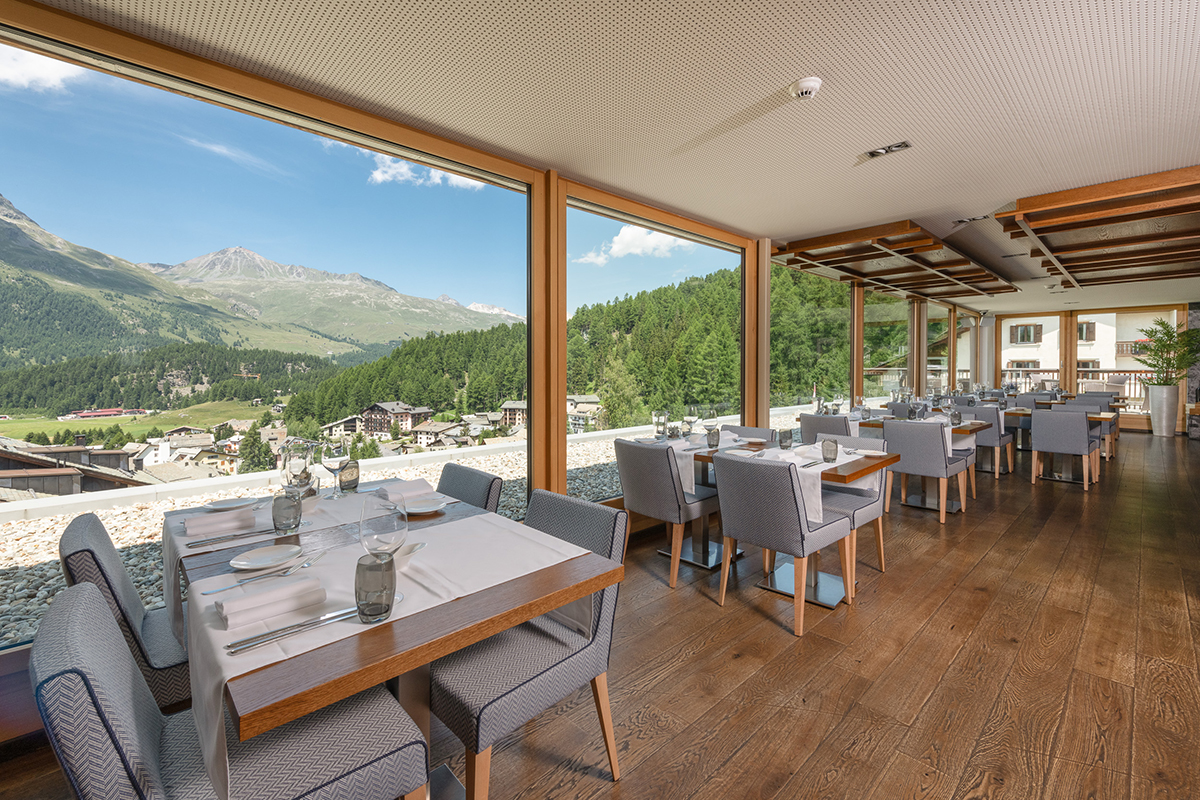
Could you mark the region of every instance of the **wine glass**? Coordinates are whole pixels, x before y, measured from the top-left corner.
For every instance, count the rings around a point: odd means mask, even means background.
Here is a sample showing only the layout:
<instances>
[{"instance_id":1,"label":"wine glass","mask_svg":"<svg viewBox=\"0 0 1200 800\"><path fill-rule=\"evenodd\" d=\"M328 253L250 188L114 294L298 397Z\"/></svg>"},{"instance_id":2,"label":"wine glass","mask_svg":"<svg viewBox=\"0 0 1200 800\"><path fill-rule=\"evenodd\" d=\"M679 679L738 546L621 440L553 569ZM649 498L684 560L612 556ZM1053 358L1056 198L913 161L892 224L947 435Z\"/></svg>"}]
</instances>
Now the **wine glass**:
<instances>
[{"instance_id":1,"label":"wine glass","mask_svg":"<svg viewBox=\"0 0 1200 800\"><path fill-rule=\"evenodd\" d=\"M312 445L305 441L294 441L284 448L281 469L282 477L285 487L306 487L313 480L310 471L312 463Z\"/></svg>"},{"instance_id":2,"label":"wine glass","mask_svg":"<svg viewBox=\"0 0 1200 800\"><path fill-rule=\"evenodd\" d=\"M348 495L341 488L339 478L340 473L350 461L345 439L341 439L324 449L321 460L322 465L334 475L333 490L330 499L339 499Z\"/></svg>"},{"instance_id":3,"label":"wine glass","mask_svg":"<svg viewBox=\"0 0 1200 800\"><path fill-rule=\"evenodd\" d=\"M371 493L363 496L364 500L360 510L359 529L359 541L366 552L381 561L389 560L406 542L408 530L406 509L402 496L393 501L378 493Z\"/></svg>"},{"instance_id":4,"label":"wine glass","mask_svg":"<svg viewBox=\"0 0 1200 800\"><path fill-rule=\"evenodd\" d=\"M688 410L688 415L683 418L683 421L686 425L685 435L690 435L693 433L695 426L699 419L698 411L696 406L690 406Z\"/></svg>"}]
</instances>

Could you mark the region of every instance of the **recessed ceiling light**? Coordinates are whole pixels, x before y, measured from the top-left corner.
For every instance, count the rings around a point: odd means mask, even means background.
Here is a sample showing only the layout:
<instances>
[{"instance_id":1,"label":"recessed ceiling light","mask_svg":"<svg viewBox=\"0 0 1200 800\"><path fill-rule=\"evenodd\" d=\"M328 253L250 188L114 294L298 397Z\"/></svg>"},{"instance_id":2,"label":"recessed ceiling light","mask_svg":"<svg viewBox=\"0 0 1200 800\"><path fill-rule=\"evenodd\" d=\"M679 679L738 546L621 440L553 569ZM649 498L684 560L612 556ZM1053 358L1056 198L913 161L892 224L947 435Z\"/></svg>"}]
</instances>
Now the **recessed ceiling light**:
<instances>
[{"instance_id":1,"label":"recessed ceiling light","mask_svg":"<svg viewBox=\"0 0 1200 800\"><path fill-rule=\"evenodd\" d=\"M903 141L870 150L863 154L869 158L875 158L911 148L912 144L907 141Z\"/></svg>"},{"instance_id":2,"label":"recessed ceiling light","mask_svg":"<svg viewBox=\"0 0 1200 800\"><path fill-rule=\"evenodd\" d=\"M1066 301L1065 300L1064 305L1068 305L1079 304L1080 301Z\"/></svg>"},{"instance_id":3,"label":"recessed ceiling light","mask_svg":"<svg viewBox=\"0 0 1200 800\"><path fill-rule=\"evenodd\" d=\"M952 221L955 224L965 224L990 218L990 215L986 214L984 215L976 216L965 218L956 219Z\"/></svg>"}]
</instances>

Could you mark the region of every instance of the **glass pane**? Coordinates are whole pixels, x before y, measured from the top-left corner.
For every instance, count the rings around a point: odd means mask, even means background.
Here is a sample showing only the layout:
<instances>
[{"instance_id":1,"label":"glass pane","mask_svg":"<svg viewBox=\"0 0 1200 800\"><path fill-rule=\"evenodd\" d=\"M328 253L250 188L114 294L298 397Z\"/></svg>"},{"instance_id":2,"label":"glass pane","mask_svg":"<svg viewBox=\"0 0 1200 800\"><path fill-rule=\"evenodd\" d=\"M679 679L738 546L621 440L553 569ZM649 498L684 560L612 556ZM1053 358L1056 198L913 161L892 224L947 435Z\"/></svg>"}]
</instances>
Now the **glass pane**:
<instances>
[{"instance_id":1,"label":"glass pane","mask_svg":"<svg viewBox=\"0 0 1200 800\"><path fill-rule=\"evenodd\" d=\"M1145 403L1145 389L1139 378L1148 372L1136 359L1146 336L1140 330L1150 327L1156 319L1164 319L1172 324L1176 324L1176 313L1172 311L1145 311L1131 310L1111 313L1082 313L1078 315L1079 342L1077 348L1077 390L1114 392L1127 399L1128 406L1122 413L1148 413Z\"/></svg>"},{"instance_id":2,"label":"glass pane","mask_svg":"<svg viewBox=\"0 0 1200 800\"><path fill-rule=\"evenodd\" d=\"M851 287L847 284L773 264L771 271L770 301L771 315L770 346L770 384L771 426L777 429L795 428L797 412L811 410L814 397L818 396L830 402L853 400L850 396ZM840 410L849 410L844 401Z\"/></svg>"},{"instance_id":3,"label":"glass pane","mask_svg":"<svg viewBox=\"0 0 1200 800\"><path fill-rule=\"evenodd\" d=\"M568 285L567 363L568 375L568 493L595 501L621 495L613 445L614 438L654 436L653 413L663 411L686 432L703 419L719 418L721 422L739 424L741 403L741 255L618 221L583 210L567 208Z\"/></svg>"},{"instance_id":4,"label":"glass pane","mask_svg":"<svg viewBox=\"0 0 1200 800\"><path fill-rule=\"evenodd\" d=\"M976 369L976 338L978 333L975 318L960 313L957 319L956 348L956 368L958 387L970 389L978 381Z\"/></svg>"},{"instance_id":5,"label":"glass pane","mask_svg":"<svg viewBox=\"0 0 1200 800\"><path fill-rule=\"evenodd\" d=\"M1002 383L1015 385L1018 392L1046 390L1058 385L1060 357L1060 317L1055 315L1006 318L1000 325L999 333L1001 345L1000 371Z\"/></svg>"},{"instance_id":6,"label":"glass pane","mask_svg":"<svg viewBox=\"0 0 1200 800\"><path fill-rule=\"evenodd\" d=\"M908 372L909 340L909 305L906 300L868 290L865 293L864 322L864 390L868 398L875 400L886 399L891 391L911 387Z\"/></svg>"},{"instance_id":7,"label":"glass pane","mask_svg":"<svg viewBox=\"0 0 1200 800\"><path fill-rule=\"evenodd\" d=\"M932 303L927 303L926 345L926 391L936 394L943 394L953 387L948 383L949 353L949 309Z\"/></svg>"}]
</instances>

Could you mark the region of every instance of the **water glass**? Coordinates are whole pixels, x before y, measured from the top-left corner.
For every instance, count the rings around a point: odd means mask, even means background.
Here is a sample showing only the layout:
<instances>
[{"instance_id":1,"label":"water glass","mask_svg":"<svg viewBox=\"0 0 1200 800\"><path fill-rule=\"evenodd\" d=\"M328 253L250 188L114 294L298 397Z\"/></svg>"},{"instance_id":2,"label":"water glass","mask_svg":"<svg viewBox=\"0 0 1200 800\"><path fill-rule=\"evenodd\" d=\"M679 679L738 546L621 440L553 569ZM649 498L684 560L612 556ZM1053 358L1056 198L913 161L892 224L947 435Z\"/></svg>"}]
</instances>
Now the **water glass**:
<instances>
[{"instance_id":1,"label":"water glass","mask_svg":"<svg viewBox=\"0 0 1200 800\"><path fill-rule=\"evenodd\" d=\"M364 623L370 624L385 620L390 616L395 597L396 580L395 563L390 554L381 558L374 555L366 555L358 559L355 576L355 596L359 619Z\"/></svg>"},{"instance_id":2,"label":"water glass","mask_svg":"<svg viewBox=\"0 0 1200 800\"><path fill-rule=\"evenodd\" d=\"M720 432L719 428L714 427L712 428L708 428L707 433L707 445L711 448L717 448L720 444Z\"/></svg>"},{"instance_id":3,"label":"water glass","mask_svg":"<svg viewBox=\"0 0 1200 800\"><path fill-rule=\"evenodd\" d=\"M272 502L272 518L274 529L278 532L286 534L292 533L300 527L302 511L301 504L301 493L296 491L285 491L274 495Z\"/></svg>"},{"instance_id":4,"label":"water glass","mask_svg":"<svg viewBox=\"0 0 1200 800\"><path fill-rule=\"evenodd\" d=\"M916 420L918 415L915 405L909 405L908 410L908 420Z\"/></svg>"},{"instance_id":5,"label":"water glass","mask_svg":"<svg viewBox=\"0 0 1200 800\"><path fill-rule=\"evenodd\" d=\"M871 418L872 412L871 408L867 405L863 405L862 410L862 419L866 420Z\"/></svg>"},{"instance_id":6,"label":"water glass","mask_svg":"<svg viewBox=\"0 0 1200 800\"><path fill-rule=\"evenodd\" d=\"M838 454L838 445L836 440L826 439L821 442L821 451L824 462L829 463L836 461Z\"/></svg>"},{"instance_id":7,"label":"water glass","mask_svg":"<svg viewBox=\"0 0 1200 800\"><path fill-rule=\"evenodd\" d=\"M360 471L358 459L349 460L338 475L338 486L343 493L356 493L360 478Z\"/></svg>"},{"instance_id":8,"label":"water glass","mask_svg":"<svg viewBox=\"0 0 1200 800\"><path fill-rule=\"evenodd\" d=\"M961 425L963 419L961 412L957 410L953 410L950 415L950 420L952 425L956 426Z\"/></svg>"},{"instance_id":9,"label":"water glass","mask_svg":"<svg viewBox=\"0 0 1200 800\"><path fill-rule=\"evenodd\" d=\"M792 429L785 429L778 432L778 439L779 447L784 450L790 450L792 446L794 433Z\"/></svg>"},{"instance_id":10,"label":"water glass","mask_svg":"<svg viewBox=\"0 0 1200 800\"><path fill-rule=\"evenodd\" d=\"M655 436L661 439L666 437L666 428L669 417L668 412L666 410L653 412L652 419L655 429Z\"/></svg>"}]
</instances>

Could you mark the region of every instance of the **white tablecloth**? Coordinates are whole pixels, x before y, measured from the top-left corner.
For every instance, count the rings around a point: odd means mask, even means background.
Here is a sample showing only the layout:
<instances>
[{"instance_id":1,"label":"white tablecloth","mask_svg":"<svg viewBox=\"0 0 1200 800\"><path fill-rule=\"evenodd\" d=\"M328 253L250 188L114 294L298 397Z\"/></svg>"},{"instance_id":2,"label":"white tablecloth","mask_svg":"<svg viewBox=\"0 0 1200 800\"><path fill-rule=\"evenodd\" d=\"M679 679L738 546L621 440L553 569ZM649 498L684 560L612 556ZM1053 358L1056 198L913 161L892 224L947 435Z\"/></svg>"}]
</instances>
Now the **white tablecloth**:
<instances>
[{"instance_id":1,"label":"white tablecloth","mask_svg":"<svg viewBox=\"0 0 1200 800\"><path fill-rule=\"evenodd\" d=\"M271 504L268 497L264 507L255 512L255 525L250 530L261 529L261 535L189 549L188 543L209 538L204 536L187 536L184 521L193 516L217 514L201 508L187 509L165 515L162 546L164 586L164 601L174 635L182 645L187 639L186 624L182 608L182 596L180 582L180 558L187 556L240 546L276 537L272 522ZM323 502L327 496L304 500L303 518L313 524L302 528L301 533L358 521L361 504L348 499L344 501ZM378 484L389 491L401 491L407 499L435 492L423 478L412 481L394 481Z\"/></svg>"},{"instance_id":2,"label":"white tablecloth","mask_svg":"<svg viewBox=\"0 0 1200 800\"><path fill-rule=\"evenodd\" d=\"M685 492L695 493L695 456L697 452L707 451L705 434L694 434L690 437L676 440L669 440L668 445L674 451L680 475L682 486ZM729 431L721 431L719 448L733 446L740 438Z\"/></svg>"},{"instance_id":3,"label":"white tablecloth","mask_svg":"<svg viewBox=\"0 0 1200 800\"><path fill-rule=\"evenodd\" d=\"M303 574L319 579L328 596L326 603L226 631L213 605L220 596L236 596L240 589L204 598L199 592L230 584L236 576L221 575L192 582L191 605L188 616L188 642L194 715L206 764L217 795L224 800L230 797L223 711L224 686L229 679L367 630L356 618L327 625L236 656L227 655L222 647L228 643L355 605L354 578L357 560L366 553L357 543L329 551L325 557ZM495 514L486 513L413 532L412 539L428 543L397 576L397 591L405 597L392 611L390 622L579 556L588 551Z\"/></svg>"},{"instance_id":4,"label":"white tablecloth","mask_svg":"<svg viewBox=\"0 0 1200 800\"><path fill-rule=\"evenodd\" d=\"M765 460L791 461L797 465L797 471L806 513L810 525L816 526L823 524L822 484L821 473L825 470L862 458L858 454L848 455L840 446L837 459L832 463L823 462L820 446L803 446L790 450L770 449L761 458ZM818 459L822 460L821 464L801 469L802 465ZM851 485L858 485L866 479Z\"/></svg>"}]
</instances>

